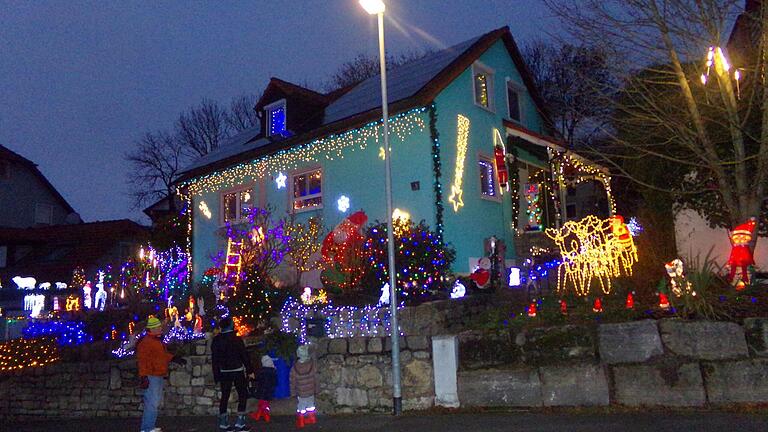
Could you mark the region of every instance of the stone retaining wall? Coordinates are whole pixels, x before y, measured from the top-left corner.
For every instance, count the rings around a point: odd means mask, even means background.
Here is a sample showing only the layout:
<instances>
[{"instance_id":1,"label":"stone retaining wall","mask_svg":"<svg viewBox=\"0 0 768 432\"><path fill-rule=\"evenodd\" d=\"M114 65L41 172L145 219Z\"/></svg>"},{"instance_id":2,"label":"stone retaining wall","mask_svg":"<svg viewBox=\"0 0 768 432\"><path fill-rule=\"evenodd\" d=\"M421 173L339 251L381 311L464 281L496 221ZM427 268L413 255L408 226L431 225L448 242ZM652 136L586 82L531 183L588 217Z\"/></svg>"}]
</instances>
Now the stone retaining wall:
<instances>
[{"instance_id":1,"label":"stone retaining wall","mask_svg":"<svg viewBox=\"0 0 768 432\"><path fill-rule=\"evenodd\" d=\"M688 322L670 319L659 321L648 320L629 323L599 325L596 329L572 326L542 329L509 337L464 334L460 340L461 370L458 374L459 398L462 406L603 406L607 405L695 407L744 403L768 403L768 319L747 319L743 326L726 322ZM536 349L546 349L548 353L540 353ZM551 344L539 345L544 340Z\"/></svg>"}]
</instances>

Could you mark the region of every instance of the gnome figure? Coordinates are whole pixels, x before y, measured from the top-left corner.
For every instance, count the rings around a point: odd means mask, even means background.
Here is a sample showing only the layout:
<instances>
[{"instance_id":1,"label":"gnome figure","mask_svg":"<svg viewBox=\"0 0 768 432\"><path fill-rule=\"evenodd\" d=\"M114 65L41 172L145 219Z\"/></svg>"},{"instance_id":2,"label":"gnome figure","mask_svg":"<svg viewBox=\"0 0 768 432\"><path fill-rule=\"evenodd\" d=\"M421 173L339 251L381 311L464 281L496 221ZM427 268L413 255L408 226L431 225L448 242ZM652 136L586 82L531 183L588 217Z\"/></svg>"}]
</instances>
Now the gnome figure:
<instances>
[{"instance_id":1,"label":"gnome figure","mask_svg":"<svg viewBox=\"0 0 768 432\"><path fill-rule=\"evenodd\" d=\"M755 218L751 218L749 221L734 228L729 234L732 246L732 248L728 263L730 270L728 278L731 284L739 289L743 289L744 286L750 282L749 277L749 267L755 264L752 251L750 244L752 240L757 223ZM740 269L741 273L741 277L736 279L736 272Z\"/></svg>"}]
</instances>

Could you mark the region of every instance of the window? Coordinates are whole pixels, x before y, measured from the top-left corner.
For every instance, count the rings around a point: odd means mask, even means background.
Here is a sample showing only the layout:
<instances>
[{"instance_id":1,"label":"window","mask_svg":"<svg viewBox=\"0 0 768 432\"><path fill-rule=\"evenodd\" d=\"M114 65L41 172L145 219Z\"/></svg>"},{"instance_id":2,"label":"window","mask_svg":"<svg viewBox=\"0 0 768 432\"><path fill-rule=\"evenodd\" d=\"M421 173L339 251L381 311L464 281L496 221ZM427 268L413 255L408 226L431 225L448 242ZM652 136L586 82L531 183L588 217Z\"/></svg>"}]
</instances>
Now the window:
<instances>
[{"instance_id":1,"label":"window","mask_svg":"<svg viewBox=\"0 0 768 432\"><path fill-rule=\"evenodd\" d=\"M474 99L474 103L489 110L493 110L493 102L492 98L493 92L493 72L488 68L477 63L473 67L473 77Z\"/></svg>"},{"instance_id":2,"label":"window","mask_svg":"<svg viewBox=\"0 0 768 432\"><path fill-rule=\"evenodd\" d=\"M11 170L11 166L10 161L6 160L0 160L0 180L8 179L10 178Z\"/></svg>"},{"instance_id":3,"label":"window","mask_svg":"<svg viewBox=\"0 0 768 432\"><path fill-rule=\"evenodd\" d=\"M36 203L35 210L35 223L40 224L44 224L51 225L53 217L53 205L50 204Z\"/></svg>"},{"instance_id":4,"label":"window","mask_svg":"<svg viewBox=\"0 0 768 432\"><path fill-rule=\"evenodd\" d=\"M293 210L302 210L322 207L322 172L320 168L314 170L300 173L293 176Z\"/></svg>"},{"instance_id":5,"label":"window","mask_svg":"<svg viewBox=\"0 0 768 432\"><path fill-rule=\"evenodd\" d=\"M246 219L248 215L248 211L253 207L253 193L252 189L248 188L239 190L226 192L222 194L222 223L230 222L232 223L236 223Z\"/></svg>"},{"instance_id":6,"label":"window","mask_svg":"<svg viewBox=\"0 0 768 432\"><path fill-rule=\"evenodd\" d=\"M520 90L518 86L511 81L507 81L507 91L508 113L510 119L519 122L521 121Z\"/></svg>"},{"instance_id":7,"label":"window","mask_svg":"<svg viewBox=\"0 0 768 432\"><path fill-rule=\"evenodd\" d=\"M495 168L493 163L489 158L481 157L478 163L480 173L481 189L481 196L484 197L497 198L498 193L497 188L496 181Z\"/></svg>"},{"instance_id":8,"label":"window","mask_svg":"<svg viewBox=\"0 0 768 432\"><path fill-rule=\"evenodd\" d=\"M265 111L267 119L267 136L284 136L287 130L286 102L284 99L265 106Z\"/></svg>"}]
</instances>

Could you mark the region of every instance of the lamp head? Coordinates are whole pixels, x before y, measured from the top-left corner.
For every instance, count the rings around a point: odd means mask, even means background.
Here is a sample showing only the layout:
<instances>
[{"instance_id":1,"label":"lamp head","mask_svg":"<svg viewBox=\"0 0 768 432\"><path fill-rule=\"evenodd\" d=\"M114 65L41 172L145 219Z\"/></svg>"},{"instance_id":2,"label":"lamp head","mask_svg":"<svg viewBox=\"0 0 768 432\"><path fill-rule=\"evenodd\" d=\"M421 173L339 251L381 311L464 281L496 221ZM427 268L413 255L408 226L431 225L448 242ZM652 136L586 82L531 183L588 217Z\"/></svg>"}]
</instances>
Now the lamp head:
<instances>
[{"instance_id":1,"label":"lamp head","mask_svg":"<svg viewBox=\"0 0 768 432\"><path fill-rule=\"evenodd\" d=\"M385 11L385 3L381 0L359 0L360 5L365 9L368 14L374 15L382 13Z\"/></svg>"}]
</instances>

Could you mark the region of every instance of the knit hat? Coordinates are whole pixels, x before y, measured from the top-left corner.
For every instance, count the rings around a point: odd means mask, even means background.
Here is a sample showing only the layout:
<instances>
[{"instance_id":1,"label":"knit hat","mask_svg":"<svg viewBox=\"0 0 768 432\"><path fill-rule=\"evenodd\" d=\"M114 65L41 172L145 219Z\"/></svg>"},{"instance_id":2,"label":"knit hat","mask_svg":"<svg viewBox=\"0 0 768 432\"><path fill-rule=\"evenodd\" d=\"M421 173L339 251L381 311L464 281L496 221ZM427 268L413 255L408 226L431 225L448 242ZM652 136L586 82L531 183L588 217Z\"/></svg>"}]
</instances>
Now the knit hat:
<instances>
[{"instance_id":1,"label":"knit hat","mask_svg":"<svg viewBox=\"0 0 768 432\"><path fill-rule=\"evenodd\" d=\"M299 361L301 362L305 362L310 359L309 358L309 350L307 345L302 345L300 346L299 346L296 353Z\"/></svg>"},{"instance_id":2,"label":"knit hat","mask_svg":"<svg viewBox=\"0 0 768 432\"><path fill-rule=\"evenodd\" d=\"M157 318L154 316L149 316L146 327L149 330L158 328L162 326L162 322Z\"/></svg>"},{"instance_id":3,"label":"knit hat","mask_svg":"<svg viewBox=\"0 0 768 432\"><path fill-rule=\"evenodd\" d=\"M269 355L265 355L261 357L261 361L262 367L275 368L274 363L272 359Z\"/></svg>"}]
</instances>

